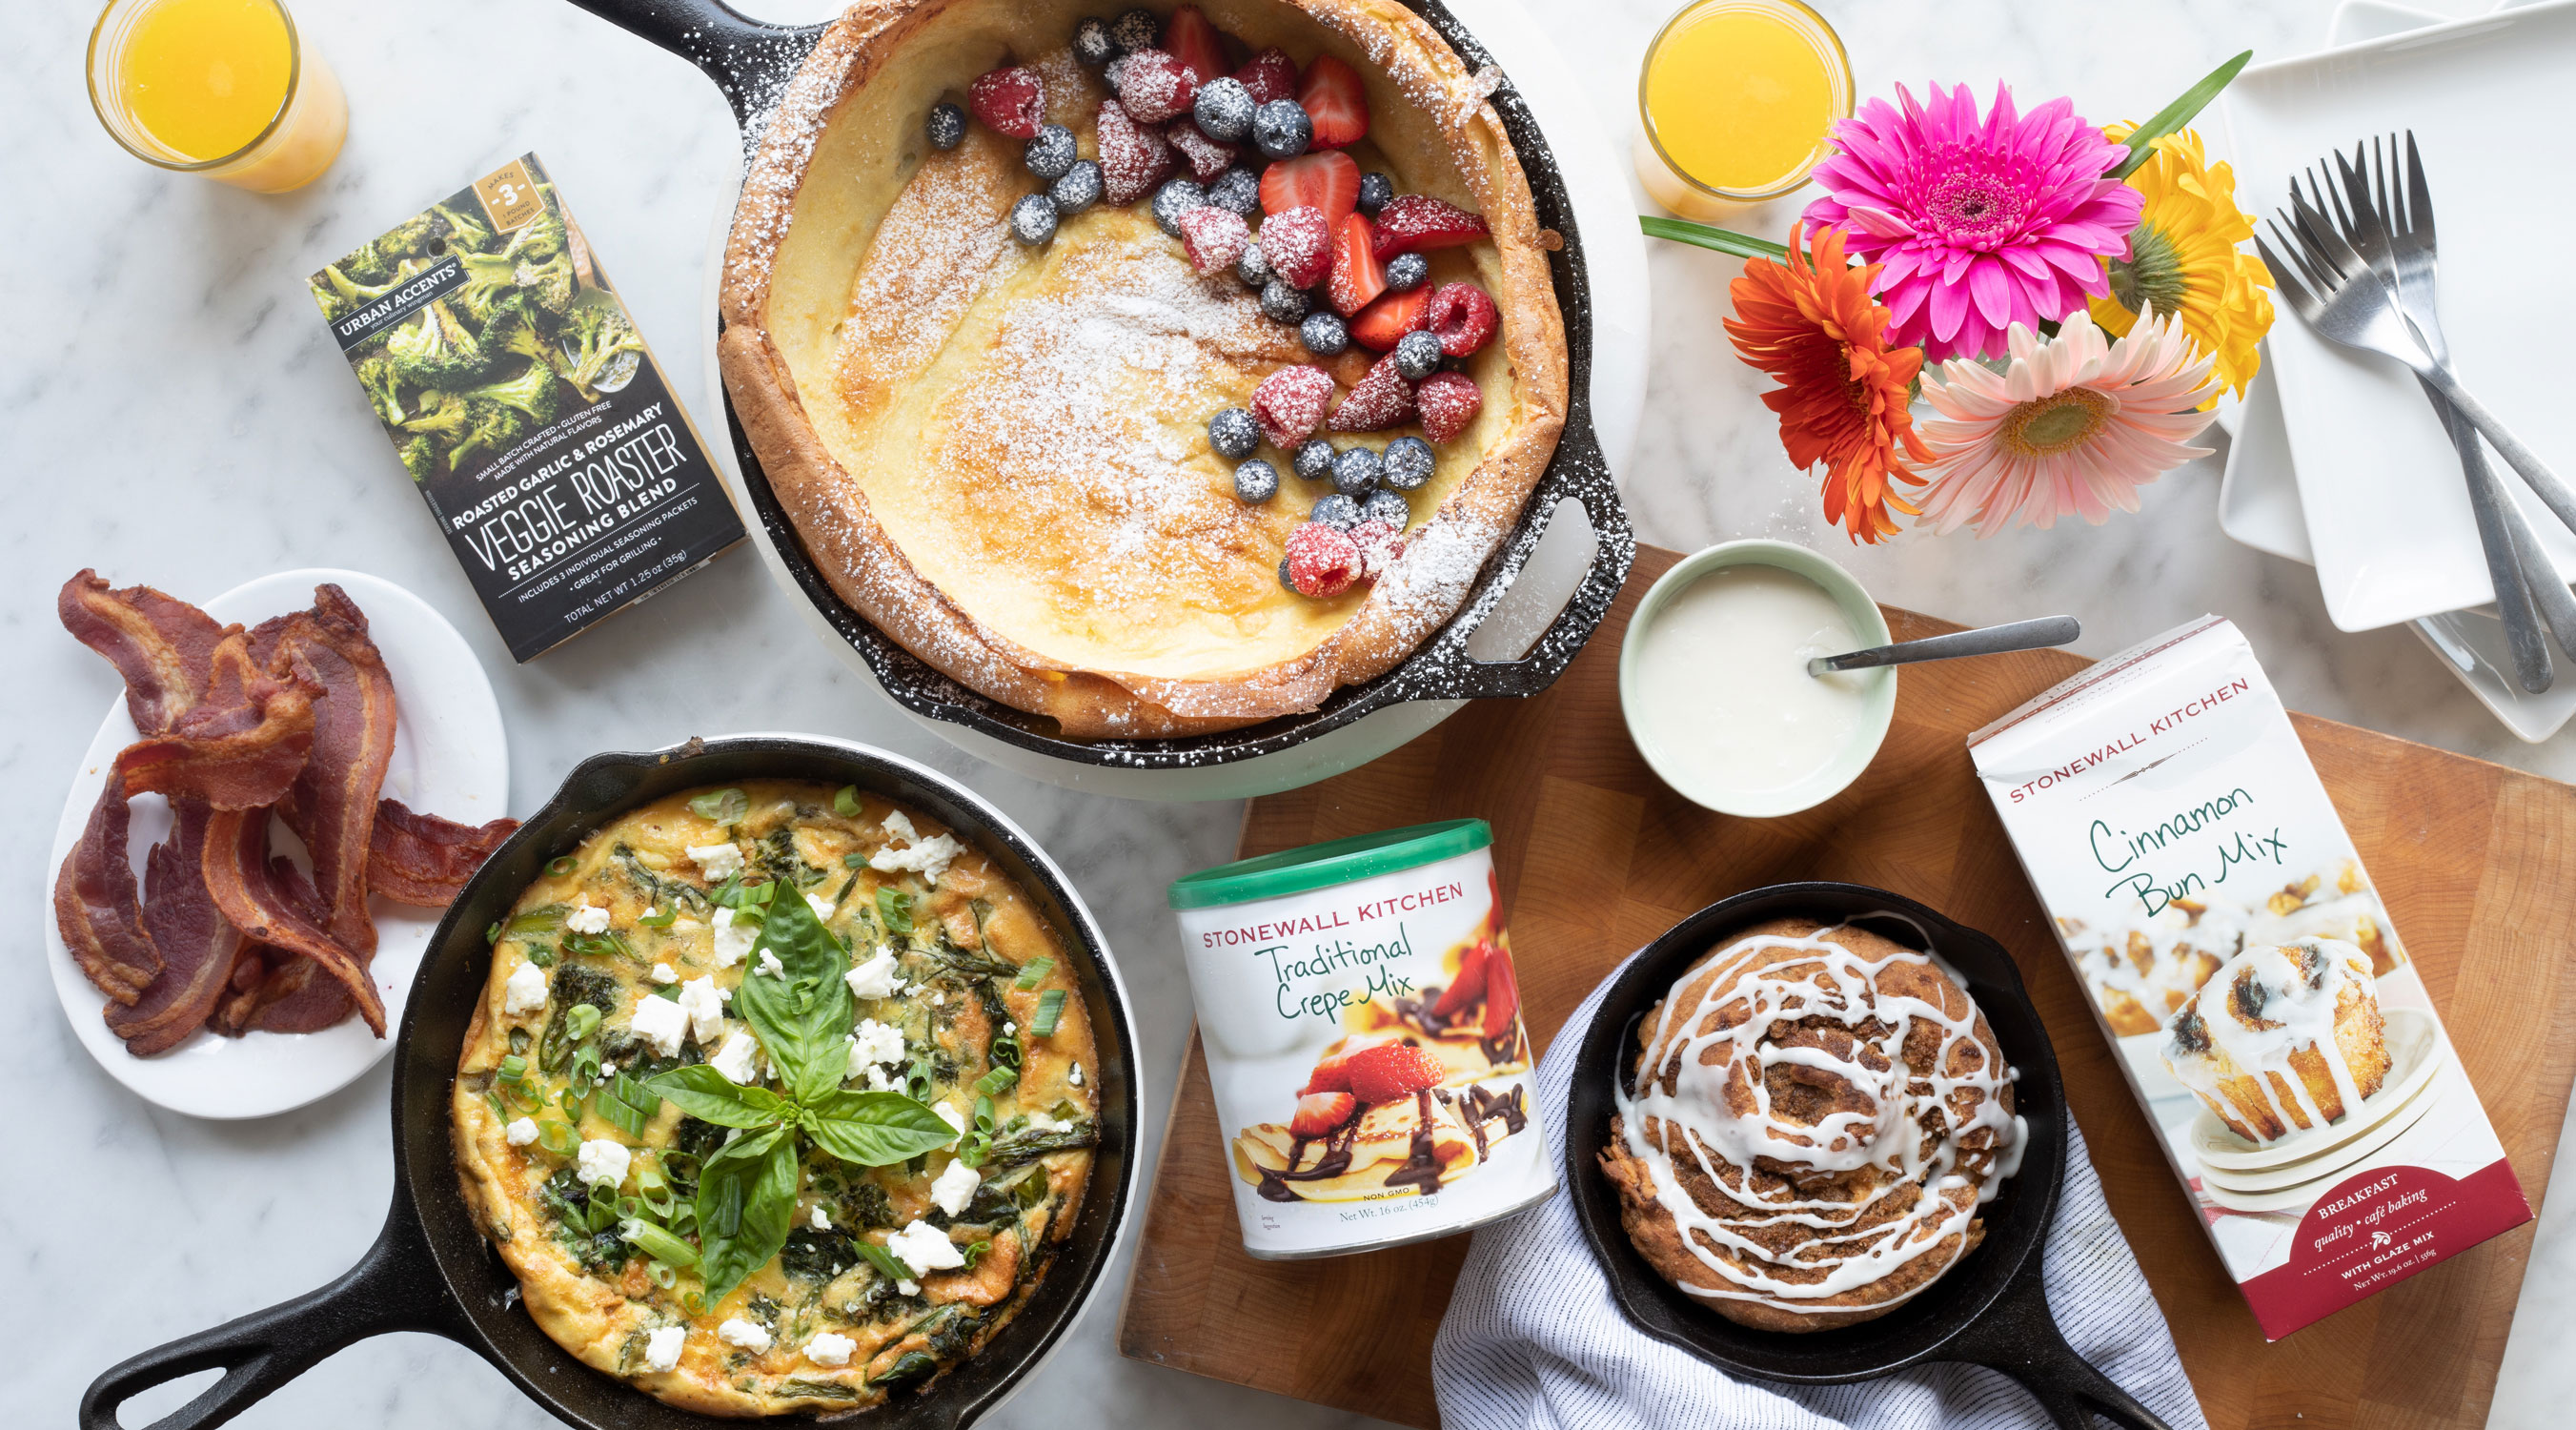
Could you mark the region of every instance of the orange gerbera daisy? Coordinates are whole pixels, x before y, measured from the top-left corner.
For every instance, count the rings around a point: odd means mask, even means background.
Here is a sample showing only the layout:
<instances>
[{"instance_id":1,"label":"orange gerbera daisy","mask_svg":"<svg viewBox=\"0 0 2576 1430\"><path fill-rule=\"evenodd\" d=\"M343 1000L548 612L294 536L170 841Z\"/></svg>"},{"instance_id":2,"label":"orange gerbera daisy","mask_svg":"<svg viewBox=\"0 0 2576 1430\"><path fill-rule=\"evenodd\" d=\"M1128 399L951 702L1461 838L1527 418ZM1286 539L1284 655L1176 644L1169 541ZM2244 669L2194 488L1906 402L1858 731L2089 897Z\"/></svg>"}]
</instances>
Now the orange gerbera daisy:
<instances>
[{"instance_id":1,"label":"orange gerbera daisy","mask_svg":"<svg viewBox=\"0 0 2576 1430\"><path fill-rule=\"evenodd\" d=\"M1825 513L1857 542L1875 542L1899 529L1890 511L1913 515L1917 509L1896 492L1892 479L1921 484L1905 461L1928 462L1934 455L1914 429L1907 403L1923 361L1920 348L1888 349L1884 339L1889 314L1869 297L1878 266L1849 267L1844 254L1844 233L1839 227L1800 228L1786 262L1752 258L1730 288L1737 316L1724 324L1742 359L1783 382L1762 399L1780 418L1781 439L1791 460L1803 468L1829 464L1821 489Z\"/></svg>"}]
</instances>

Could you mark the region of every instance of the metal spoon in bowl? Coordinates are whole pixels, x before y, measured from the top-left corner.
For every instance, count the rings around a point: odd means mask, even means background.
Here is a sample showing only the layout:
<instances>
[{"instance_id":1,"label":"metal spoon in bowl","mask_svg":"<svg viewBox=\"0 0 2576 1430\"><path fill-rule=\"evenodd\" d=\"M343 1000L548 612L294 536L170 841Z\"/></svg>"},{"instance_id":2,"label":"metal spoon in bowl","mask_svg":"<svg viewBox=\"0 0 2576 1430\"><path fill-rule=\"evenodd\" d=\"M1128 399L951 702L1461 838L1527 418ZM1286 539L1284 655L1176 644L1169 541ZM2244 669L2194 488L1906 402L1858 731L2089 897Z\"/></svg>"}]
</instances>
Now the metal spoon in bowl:
<instances>
[{"instance_id":1,"label":"metal spoon in bowl","mask_svg":"<svg viewBox=\"0 0 2576 1430\"><path fill-rule=\"evenodd\" d=\"M2081 625L2071 616L2059 615L1963 631L1809 660L1806 673L1814 677L1827 673L1970 656L1989 655L2060 646L2080 639Z\"/></svg>"}]
</instances>

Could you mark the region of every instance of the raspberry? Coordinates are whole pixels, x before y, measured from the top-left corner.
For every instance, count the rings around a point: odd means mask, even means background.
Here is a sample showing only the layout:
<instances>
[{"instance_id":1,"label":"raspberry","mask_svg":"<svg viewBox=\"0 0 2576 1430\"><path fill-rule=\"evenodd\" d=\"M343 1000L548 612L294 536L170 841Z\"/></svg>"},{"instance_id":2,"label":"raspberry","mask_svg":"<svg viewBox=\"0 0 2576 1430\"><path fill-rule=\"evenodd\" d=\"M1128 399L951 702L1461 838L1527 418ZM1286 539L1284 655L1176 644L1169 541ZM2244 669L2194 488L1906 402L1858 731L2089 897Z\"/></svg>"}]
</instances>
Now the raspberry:
<instances>
[{"instance_id":1,"label":"raspberry","mask_svg":"<svg viewBox=\"0 0 2576 1430\"><path fill-rule=\"evenodd\" d=\"M1330 270L1332 259L1331 229L1322 210L1300 205L1269 217L1261 228L1261 247L1274 273L1296 288L1307 289L1324 280Z\"/></svg>"},{"instance_id":2,"label":"raspberry","mask_svg":"<svg viewBox=\"0 0 2576 1430\"><path fill-rule=\"evenodd\" d=\"M1416 1044L1399 1043L1370 1048L1350 1057L1350 1091L1361 1103L1376 1104L1396 1101L1439 1085L1446 1075L1446 1069L1437 1056Z\"/></svg>"},{"instance_id":3,"label":"raspberry","mask_svg":"<svg viewBox=\"0 0 2576 1430\"><path fill-rule=\"evenodd\" d=\"M1010 67L989 72L974 80L969 88L969 106L977 118L995 131L1012 138L1026 140L1037 138L1044 117L1043 81L1036 71L1025 67Z\"/></svg>"},{"instance_id":4,"label":"raspberry","mask_svg":"<svg viewBox=\"0 0 2576 1430\"><path fill-rule=\"evenodd\" d=\"M1234 77L1248 91L1256 106L1293 97L1297 87L1298 67L1282 50L1274 46L1263 50L1237 71Z\"/></svg>"},{"instance_id":5,"label":"raspberry","mask_svg":"<svg viewBox=\"0 0 2576 1430\"><path fill-rule=\"evenodd\" d=\"M1250 238L1249 228L1241 217L1225 209L1204 205L1183 213L1178 220L1184 249L1193 267L1202 273L1216 273L1233 265L1240 257Z\"/></svg>"},{"instance_id":6,"label":"raspberry","mask_svg":"<svg viewBox=\"0 0 2576 1430\"><path fill-rule=\"evenodd\" d=\"M1103 101L1096 122L1096 140L1107 202L1123 208L1150 193L1172 172L1177 160L1168 143L1157 133L1138 124L1117 101Z\"/></svg>"},{"instance_id":7,"label":"raspberry","mask_svg":"<svg viewBox=\"0 0 2576 1430\"><path fill-rule=\"evenodd\" d=\"M1117 77L1117 97L1131 115L1142 123L1159 124L1190 113L1199 83L1194 72L1178 58L1165 51L1150 48L1129 53Z\"/></svg>"},{"instance_id":8,"label":"raspberry","mask_svg":"<svg viewBox=\"0 0 2576 1430\"><path fill-rule=\"evenodd\" d=\"M1360 577L1362 560L1359 550L1346 533L1329 526L1308 521L1292 529L1286 541L1287 571L1291 585L1299 594L1316 599L1330 599L1347 591Z\"/></svg>"},{"instance_id":9,"label":"raspberry","mask_svg":"<svg viewBox=\"0 0 2576 1430\"><path fill-rule=\"evenodd\" d=\"M1327 428L1336 432L1376 432L1399 426L1415 414L1417 399L1415 385L1403 377L1392 355L1379 358L1331 415Z\"/></svg>"},{"instance_id":10,"label":"raspberry","mask_svg":"<svg viewBox=\"0 0 2576 1430\"><path fill-rule=\"evenodd\" d=\"M1381 578L1404 551L1406 543L1399 527L1387 521L1369 518L1351 529L1348 535L1361 554L1363 579L1374 581ZM1369 500L1373 505L1376 499L1374 494Z\"/></svg>"},{"instance_id":11,"label":"raspberry","mask_svg":"<svg viewBox=\"0 0 2576 1430\"><path fill-rule=\"evenodd\" d=\"M1291 450L1311 434L1321 420L1334 387L1331 377L1318 367L1289 365L1272 373L1256 387L1249 409L1272 445L1282 450Z\"/></svg>"},{"instance_id":12,"label":"raspberry","mask_svg":"<svg viewBox=\"0 0 2576 1430\"><path fill-rule=\"evenodd\" d=\"M1481 390L1473 380L1461 373L1441 372L1424 381L1415 392L1415 400L1425 433L1434 441L1445 442L1455 438L1466 430L1481 410L1482 400Z\"/></svg>"},{"instance_id":13,"label":"raspberry","mask_svg":"<svg viewBox=\"0 0 2576 1430\"><path fill-rule=\"evenodd\" d=\"M1236 147L1210 138L1190 119L1173 121L1163 132L1166 139L1187 163L1194 177L1204 184L1227 172L1237 153Z\"/></svg>"},{"instance_id":14,"label":"raspberry","mask_svg":"<svg viewBox=\"0 0 2576 1430\"><path fill-rule=\"evenodd\" d=\"M1494 335L1499 325L1499 311L1492 298L1474 283L1455 281L1440 285L1432 294L1428 329L1439 338L1443 353L1452 358L1464 358L1481 349Z\"/></svg>"},{"instance_id":15,"label":"raspberry","mask_svg":"<svg viewBox=\"0 0 2576 1430\"><path fill-rule=\"evenodd\" d=\"M1375 218L1375 256L1383 261L1401 253L1457 246L1485 237L1489 231L1485 220L1437 199L1409 193L1393 198Z\"/></svg>"},{"instance_id":16,"label":"raspberry","mask_svg":"<svg viewBox=\"0 0 2576 1430\"><path fill-rule=\"evenodd\" d=\"M1349 1121L1357 1109L1357 1101L1349 1092L1327 1091L1301 1096L1289 1125L1292 1137L1310 1140L1323 1139Z\"/></svg>"}]
</instances>

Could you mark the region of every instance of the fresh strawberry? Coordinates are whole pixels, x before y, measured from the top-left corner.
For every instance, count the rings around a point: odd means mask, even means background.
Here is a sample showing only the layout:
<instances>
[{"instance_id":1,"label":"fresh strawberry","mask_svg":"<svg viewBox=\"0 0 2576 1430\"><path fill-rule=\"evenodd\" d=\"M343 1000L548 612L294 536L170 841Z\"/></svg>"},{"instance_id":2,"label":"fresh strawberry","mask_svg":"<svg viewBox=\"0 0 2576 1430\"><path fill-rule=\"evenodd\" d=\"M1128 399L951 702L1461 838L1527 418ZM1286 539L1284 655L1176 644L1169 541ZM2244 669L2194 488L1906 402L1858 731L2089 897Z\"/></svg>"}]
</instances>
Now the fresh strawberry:
<instances>
[{"instance_id":1,"label":"fresh strawberry","mask_svg":"<svg viewBox=\"0 0 2576 1430\"><path fill-rule=\"evenodd\" d=\"M1166 24L1161 47L1191 69L1197 83L1203 84L1227 74L1224 43L1221 35L1197 6L1183 6L1174 13Z\"/></svg>"},{"instance_id":2,"label":"fresh strawberry","mask_svg":"<svg viewBox=\"0 0 2576 1430\"><path fill-rule=\"evenodd\" d=\"M1415 394L1422 425L1427 436L1436 443L1453 440L1468 428L1481 410L1482 400L1481 390L1474 380L1462 373L1440 372L1425 380Z\"/></svg>"},{"instance_id":3,"label":"fresh strawberry","mask_svg":"<svg viewBox=\"0 0 2576 1430\"><path fill-rule=\"evenodd\" d=\"M1308 1082L1300 1091L1300 1096L1329 1091L1347 1092L1350 1087L1348 1060L1357 1053L1393 1040L1390 1036L1366 1039L1346 1038L1317 1062Z\"/></svg>"},{"instance_id":4,"label":"fresh strawberry","mask_svg":"<svg viewBox=\"0 0 2576 1430\"><path fill-rule=\"evenodd\" d=\"M1440 338L1444 354L1453 358L1464 358L1481 349L1494 335L1500 323L1496 303L1477 285L1460 280L1441 285L1433 294L1427 327Z\"/></svg>"},{"instance_id":5,"label":"fresh strawberry","mask_svg":"<svg viewBox=\"0 0 2576 1430\"><path fill-rule=\"evenodd\" d=\"M1310 1140L1324 1139L1348 1122L1356 1111L1357 1101L1349 1092L1329 1091L1301 1096L1288 1127L1292 1137Z\"/></svg>"},{"instance_id":6,"label":"fresh strawberry","mask_svg":"<svg viewBox=\"0 0 2576 1430\"><path fill-rule=\"evenodd\" d=\"M1147 48L1127 55L1116 79L1117 97L1133 118L1144 124L1160 124L1190 112L1198 85L1196 74L1168 51Z\"/></svg>"},{"instance_id":7,"label":"fresh strawberry","mask_svg":"<svg viewBox=\"0 0 2576 1430\"><path fill-rule=\"evenodd\" d=\"M1211 204L1184 212L1178 220L1185 251L1192 265L1201 273L1215 273L1230 268L1240 257L1250 239L1249 228L1240 216Z\"/></svg>"},{"instance_id":8,"label":"fresh strawberry","mask_svg":"<svg viewBox=\"0 0 2576 1430\"><path fill-rule=\"evenodd\" d=\"M1416 409L1415 385L1401 375L1391 354L1378 360L1329 417L1326 427L1333 432L1372 432L1388 430L1409 421Z\"/></svg>"},{"instance_id":9,"label":"fresh strawberry","mask_svg":"<svg viewBox=\"0 0 2576 1430\"><path fill-rule=\"evenodd\" d=\"M1350 322L1349 331L1354 341L1378 352L1391 352L1402 337L1427 326L1433 291L1427 288L1417 288L1408 292L1386 292Z\"/></svg>"},{"instance_id":10,"label":"fresh strawberry","mask_svg":"<svg viewBox=\"0 0 2576 1430\"><path fill-rule=\"evenodd\" d=\"M1332 266L1332 228L1321 211L1310 206L1299 205L1274 213L1265 219L1260 232L1261 248L1274 273L1294 288L1310 288L1325 279Z\"/></svg>"},{"instance_id":11,"label":"fresh strawberry","mask_svg":"<svg viewBox=\"0 0 2576 1430\"><path fill-rule=\"evenodd\" d=\"M1408 193L1392 199L1377 215L1375 256L1382 261L1401 253L1459 246L1487 236L1489 230L1485 220L1434 198Z\"/></svg>"},{"instance_id":12,"label":"fresh strawberry","mask_svg":"<svg viewBox=\"0 0 2576 1430\"><path fill-rule=\"evenodd\" d=\"M1234 76L1251 94L1256 105L1294 96L1298 85L1298 67L1282 50L1274 46L1263 50L1235 72Z\"/></svg>"},{"instance_id":13,"label":"fresh strawberry","mask_svg":"<svg viewBox=\"0 0 2576 1430\"><path fill-rule=\"evenodd\" d=\"M1152 192L1174 169L1178 160L1169 144L1156 131L1140 126L1116 100L1102 102L1096 122L1096 136L1106 201L1119 208L1133 203Z\"/></svg>"},{"instance_id":14,"label":"fresh strawberry","mask_svg":"<svg viewBox=\"0 0 2576 1430\"><path fill-rule=\"evenodd\" d=\"M1369 519L1353 527L1348 534L1360 553L1362 565L1361 579L1373 581L1384 575L1403 553L1407 543L1401 532L1389 522Z\"/></svg>"},{"instance_id":15,"label":"fresh strawberry","mask_svg":"<svg viewBox=\"0 0 2576 1430\"><path fill-rule=\"evenodd\" d=\"M1039 73L1027 67L1008 67L986 73L972 82L969 88L969 108L979 120L1000 134L1025 141L1036 137L1044 120L1044 87Z\"/></svg>"},{"instance_id":16,"label":"fresh strawberry","mask_svg":"<svg viewBox=\"0 0 2576 1430\"><path fill-rule=\"evenodd\" d=\"M1369 130L1369 113L1360 76L1350 65L1330 55L1322 55L1307 66L1299 82L1295 98L1308 113L1313 125L1313 149L1339 148L1359 141Z\"/></svg>"},{"instance_id":17,"label":"fresh strawberry","mask_svg":"<svg viewBox=\"0 0 2576 1430\"><path fill-rule=\"evenodd\" d=\"M1413 1043L1391 1043L1361 1051L1350 1059L1351 1093L1359 1102L1372 1105L1396 1101L1441 1084L1447 1069L1436 1055Z\"/></svg>"},{"instance_id":18,"label":"fresh strawberry","mask_svg":"<svg viewBox=\"0 0 2576 1430\"><path fill-rule=\"evenodd\" d=\"M1346 317L1355 315L1386 290L1384 271L1370 253L1369 220L1355 212L1342 217L1336 238L1328 294L1336 310Z\"/></svg>"},{"instance_id":19,"label":"fresh strawberry","mask_svg":"<svg viewBox=\"0 0 2576 1430\"><path fill-rule=\"evenodd\" d=\"M1479 1036L1489 1041L1503 1037L1513 1029L1519 1006L1515 971L1507 951L1496 945L1487 959L1487 988L1486 1005Z\"/></svg>"},{"instance_id":20,"label":"fresh strawberry","mask_svg":"<svg viewBox=\"0 0 2576 1430\"><path fill-rule=\"evenodd\" d=\"M1346 533L1321 523L1308 522L1291 529L1285 543L1285 570L1290 586L1300 594L1315 599L1328 599L1342 594L1360 579L1363 564L1359 550Z\"/></svg>"},{"instance_id":21,"label":"fresh strawberry","mask_svg":"<svg viewBox=\"0 0 2576 1430\"><path fill-rule=\"evenodd\" d=\"M1335 389L1332 379L1323 370L1310 366L1286 366L1272 373L1256 387L1249 407L1264 435L1275 448L1288 452L1312 434L1324 416L1325 407Z\"/></svg>"},{"instance_id":22,"label":"fresh strawberry","mask_svg":"<svg viewBox=\"0 0 2576 1430\"><path fill-rule=\"evenodd\" d=\"M1194 178L1202 184L1212 181L1231 165L1238 152L1238 147L1209 138L1192 119L1184 118L1174 121L1163 130L1164 137L1187 163Z\"/></svg>"},{"instance_id":23,"label":"fresh strawberry","mask_svg":"<svg viewBox=\"0 0 2576 1430\"><path fill-rule=\"evenodd\" d=\"M1487 943L1481 938L1462 949L1459 969L1456 977L1433 1006L1434 1016L1443 1019L1452 1018L1483 999L1486 986Z\"/></svg>"},{"instance_id":24,"label":"fresh strawberry","mask_svg":"<svg viewBox=\"0 0 2576 1430\"><path fill-rule=\"evenodd\" d=\"M1343 217L1355 212L1361 178L1357 164L1346 154L1326 151L1268 165L1260 181L1261 207L1266 214L1304 205L1319 210L1330 223L1338 225Z\"/></svg>"}]
</instances>

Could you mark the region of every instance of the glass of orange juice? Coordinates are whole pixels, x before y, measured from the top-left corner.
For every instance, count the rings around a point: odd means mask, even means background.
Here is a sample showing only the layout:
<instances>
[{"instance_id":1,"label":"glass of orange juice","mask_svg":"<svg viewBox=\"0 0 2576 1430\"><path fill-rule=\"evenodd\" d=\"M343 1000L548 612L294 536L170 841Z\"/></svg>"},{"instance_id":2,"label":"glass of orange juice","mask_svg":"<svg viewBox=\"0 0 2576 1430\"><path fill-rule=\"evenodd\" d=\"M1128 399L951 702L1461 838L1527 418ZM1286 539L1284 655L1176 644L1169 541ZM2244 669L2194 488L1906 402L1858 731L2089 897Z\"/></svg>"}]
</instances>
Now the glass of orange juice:
<instances>
[{"instance_id":1,"label":"glass of orange juice","mask_svg":"<svg viewBox=\"0 0 2576 1430\"><path fill-rule=\"evenodd\" d=\"M127 150L158 167L203 175L254 192L284 192L304 185L326 170L342 146L347 124L345 96L336 75L318 53L301 43L292 18L279 0L110 0L93 29L88 56L88 85L93 105L107 131Z\"/></svg>"},{"instance_id":2,"label":"glass of orange juice","mask_svg":"<svg viewBox=\"0 0 2576 1430\"><path fill-rule=\"evenodd\" d=\"M1831 126L1853 112L1854 86L1848 57L1830 24L1799 0L1696 0L1670 18L1647 50L1639 82L1641 129L1633 154L1640 181L1657 202L1681 217L1704 220L1724 219L1732 208L1780 197L1800 187L1828 149Z\"/></svg>"}]
</instances>

